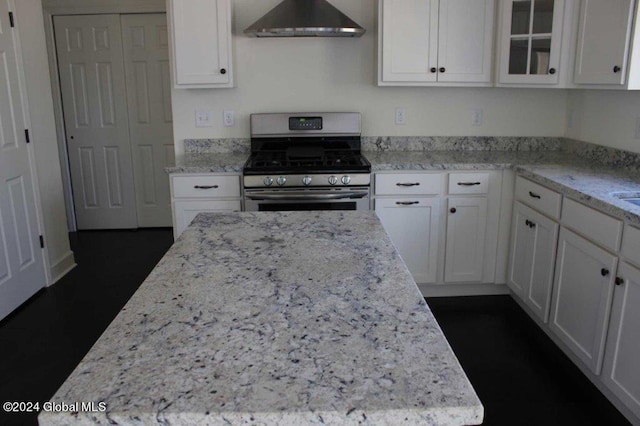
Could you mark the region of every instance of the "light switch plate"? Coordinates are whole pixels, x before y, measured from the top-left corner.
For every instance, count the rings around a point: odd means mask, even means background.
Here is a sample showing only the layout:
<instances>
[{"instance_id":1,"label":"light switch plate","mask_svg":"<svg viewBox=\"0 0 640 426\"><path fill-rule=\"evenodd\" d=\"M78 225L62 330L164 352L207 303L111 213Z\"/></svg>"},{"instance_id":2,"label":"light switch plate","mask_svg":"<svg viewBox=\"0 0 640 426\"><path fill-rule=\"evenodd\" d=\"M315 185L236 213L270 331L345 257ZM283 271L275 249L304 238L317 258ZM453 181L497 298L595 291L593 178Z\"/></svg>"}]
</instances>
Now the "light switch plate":
<instances>
[{"instance_id":1,"label":"light switch plate","mask_svg":"<svg viewBox=\"0 0 640 426\"><path fill-rule=\"evenodd\" d=\"M235 116L234 111L230 110L224 110L223 113L223 123L225 127L233 127L235 124Z\"/></svg>"},{"instance_id":2,"label":"light switch plate","mask_svg":"<svg viewBox=\"0 0 640 426\"><path fill-rule=\"evenodd\" d=\"M204 110L195 110L195 127L213 127L213 112Z\"/></svg>"},{"instance_id":3,"label":"light switch plate","mask_svg":"<svg viewBox=\"0 0 640 426\"><path fill-rule=\"evenodd\" d=\"M473 109L472 112L472 125L475 126L482 126L483 122L483 110L481 109Z\"/></svg>"},{"instance_id":4,"label":"light switch plate","mask_svg":"<svg viewBox=\"0 0 640 426\"><path fill-rule=\"evenodd\" d=\"M406 109L403 107L399 107L395 109L395 124L398 125L405 125L406 123Z\"/></svg>"}]
</instances>

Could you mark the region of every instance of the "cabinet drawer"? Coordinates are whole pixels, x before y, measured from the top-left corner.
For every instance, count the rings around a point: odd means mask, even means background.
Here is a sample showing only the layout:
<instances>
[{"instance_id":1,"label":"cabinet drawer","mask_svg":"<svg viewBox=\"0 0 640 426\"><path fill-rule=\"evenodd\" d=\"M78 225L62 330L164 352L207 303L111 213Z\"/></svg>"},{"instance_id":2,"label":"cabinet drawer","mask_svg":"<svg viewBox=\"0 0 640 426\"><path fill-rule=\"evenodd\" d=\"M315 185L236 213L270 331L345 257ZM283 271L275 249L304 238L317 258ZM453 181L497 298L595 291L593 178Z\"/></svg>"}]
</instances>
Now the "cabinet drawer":
<instances>
[{"instance_id":1,"label":"cabinet drawer","mask_svg":"<svg viewBox=\"0 0 640 426\"><path fill-rule=\"evenodd\" d=\"M565 226L574 230L582 234L591 240L604 246L614 251L619 250L622 234L622 221L619 220L586 206L566 197L563 204L562 221Z\"/></svg>"},{"instance_id":2,"label":"cabinet drawer","mask_svg":"<svg viewBox=\"0 0 640 426\"><path fill-rule=\"evenodd\" d=\"M240 197L240 179L239 175L204 175L200 176L176 176L172 177L173 195L174 198L205 198L228 197Z\"/></svg>"},{"instance_id":3,"label":"cabinet drawer","mask_svg":"<svg viewBox=\"0 0 640 426\"><path fill-rule=\"evenodd\" d=\"M515 195L517 199L539 211L555 219L559 219L560 217L562 195L554 191L537 184L521 177L517 177L516 182Z\"/></svg>"},{"instance_id":4,"label":"cabinet drawer","mask_svg":"<svg viewBox=\"0 0 640 426\"><path fill-rule=\"evenodd\" d=\"M437 195L441 193L442 189L442 173L432 174L408 173L392 174L376 174L375 179L375 195Z\"/></svg>"},{"instance_id":5,"label":"cabinet drawer","mask_svg":"<svg viewBox=\"0 0 640 426\"><path fill-rule=\"evenodd\" d=\"M621 251L623 255L630 261L640 266L640 229L633 227L629 225L625 225L622 247Z\"/></svg>"},{"instance_id":6,"label":"cabinet drawer","mask_svg":"<svg viewBox=\"0 0 640 426\"><path fill-rule=\"evenodd\" d=\"M174 215L174 239L176 239L193 220L199 213L232 212L237 212L241 211L241 204L240 200L219 200L215 201L207 200L194 200L190 201L176 201L173 203Z\"/></svg>"},{"instance_id":7,"label":"cabinet drawer","mask_svg":"<svg viewBox=\"0 0 640 426\"><path fill-rule=\"evenodd\" d=\"M465 194L487 194L489 191L489 173L450 173L449 178L448 193L452 195Z\"/></svg>"}]
</instances>

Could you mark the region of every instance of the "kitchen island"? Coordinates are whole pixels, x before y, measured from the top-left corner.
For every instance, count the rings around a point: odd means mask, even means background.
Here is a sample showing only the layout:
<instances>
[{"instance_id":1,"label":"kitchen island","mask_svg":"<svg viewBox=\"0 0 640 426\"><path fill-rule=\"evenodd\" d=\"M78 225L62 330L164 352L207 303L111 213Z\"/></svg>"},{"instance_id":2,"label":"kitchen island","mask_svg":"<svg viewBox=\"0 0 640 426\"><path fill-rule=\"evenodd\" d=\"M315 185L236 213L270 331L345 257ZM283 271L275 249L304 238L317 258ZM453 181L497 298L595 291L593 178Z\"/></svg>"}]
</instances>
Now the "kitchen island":
<instances>
[{"instance_id":1,"label":"kitchen island","mask_svg":"<svg viewBox=\"0 0 640 426\"><path fill-rule=\"evenodd\" d=\"M52 399L54 403L105 402L107 411L41 412L39 422L43 425L96 424L190 424L255 424L278 425L326 424L452 425L481 424L484 409L409 273L374 212L280 212L200 214L167 253Z\"/></svg>"}]
</instances>

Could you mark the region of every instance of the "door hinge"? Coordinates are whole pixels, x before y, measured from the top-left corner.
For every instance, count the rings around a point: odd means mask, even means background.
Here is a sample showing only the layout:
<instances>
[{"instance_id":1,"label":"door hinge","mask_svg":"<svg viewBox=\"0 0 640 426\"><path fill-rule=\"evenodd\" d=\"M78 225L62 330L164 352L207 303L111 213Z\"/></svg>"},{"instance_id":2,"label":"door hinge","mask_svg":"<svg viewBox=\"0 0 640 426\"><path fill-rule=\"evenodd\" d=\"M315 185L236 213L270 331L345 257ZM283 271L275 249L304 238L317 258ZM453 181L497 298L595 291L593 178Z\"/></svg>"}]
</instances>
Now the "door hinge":
<instances>
[{"instance_id":1,"label":"door hinge","mask_svg":"<svg viewBox=\"0 0 640 426\"><path fill-rule=\"evenodd\" d=\"M44 239L42 235L39 236L40 247L43 248L44 248Z\"/></svg>"},{"instance_id":2,"label":"door hinge","mask_svg":"<svg viewBox=\"0 0 640 426\"><path fill-rule=\"evenodd\" d=\"M10 27L15 27L14 17L13 12L8 12L9 15Z\"/></svg>"},{"instance_id":3,"label":"door hinge","mask_svg":"<svg viewBox=\"0 0 640 426\"><path fill-rule=\"evenodd\" d=\"M30 143L30 139L29 130L27 129L25 129L25 135L26 143Z\"/></svg>"}]
</instances>

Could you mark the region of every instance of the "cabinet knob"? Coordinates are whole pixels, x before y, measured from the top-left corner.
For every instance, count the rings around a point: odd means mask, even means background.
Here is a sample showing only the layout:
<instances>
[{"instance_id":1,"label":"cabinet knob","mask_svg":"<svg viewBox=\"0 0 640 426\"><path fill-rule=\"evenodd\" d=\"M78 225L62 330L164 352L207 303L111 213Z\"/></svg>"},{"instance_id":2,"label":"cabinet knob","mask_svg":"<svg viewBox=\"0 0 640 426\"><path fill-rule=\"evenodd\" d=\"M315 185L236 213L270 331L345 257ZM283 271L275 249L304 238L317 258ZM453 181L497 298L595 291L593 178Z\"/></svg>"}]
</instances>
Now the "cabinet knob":
<instances>
[{"instance_id":1,"label":"cabinet knob","mask_svg":"<svg viewBox=\"0 0 640 426\"><path fill-rule=\"evenodd\" d=\"M621 68L620 67L616 65L616 66L613 67L613 72L616 73L620 72L621 70Z\"/></svg>"},{"instance_id":2,"label":"cabinet knob","mask_svg":"<svg viewBox=\"0 0 640 426\"><path fill-rule=\"evenodd\" d=\"M221 68L223 69L220 69L220 73L224 75L225 73L226 75L227 71L225 68Z\"/></svg>"},{"instance_id":3,"label":"cabinet knob","mask_svg":"<svg viewBox=\"0 0 640 426\"><path fill-rule=\"evenodd\" d=\"M610 273L609 269L603 268L601 270L601 275L604 277L608 276Z\"/></svg>"},{"instance_id":4,"label":"cabinet knob","mask_svg":"<svg viewBox=\"0 0 640 426\"><path fill-rule=\"evenodd\" d=\"M556 73L556 69L554 68L550 68L549 70L549 74L553 75L554 74Z\"/></svg>"},{"instance_id":5,"label":"cabinet knob","mask_svg":"<svg viewBox=\"0 0 640 426\"><path fill-rule=\"evenodd\" d=\"M443 73L447 70L446 69L445 67L441 67L440 69L439 67L439 72L442 73Z\"/></svg>"},{"instance_id":6,"label":"cabinet knob","mask_svg":"<svg viewBox=\"0 0 640 426\"><path fill-rule=\"evenodd\" d=\"M435 67L431 67L430 70L431 73L435 73L437 72L437 68Z\"/></svg>"},{"instance_id":7,"label":"cabinet knob","mask_svg":"<svg viewBox=\"0 0 640 426\"><path fill-rule=\"evenodd\" d=\"M624 279L620 277L616 277L615 282L616 285L619 286L623 284L624 284Z\"/></svg>"},{"instance_id":8,"label":"cabinet knob","mask_svg":"<svg viewBox=\"0 0 640 426\"><path fill-rule=\"evenodd\" d=\"M450 211L453 215L454 214L457 212L457 209L455 208L451 208Z\"/></svg>"}]
</instances>

